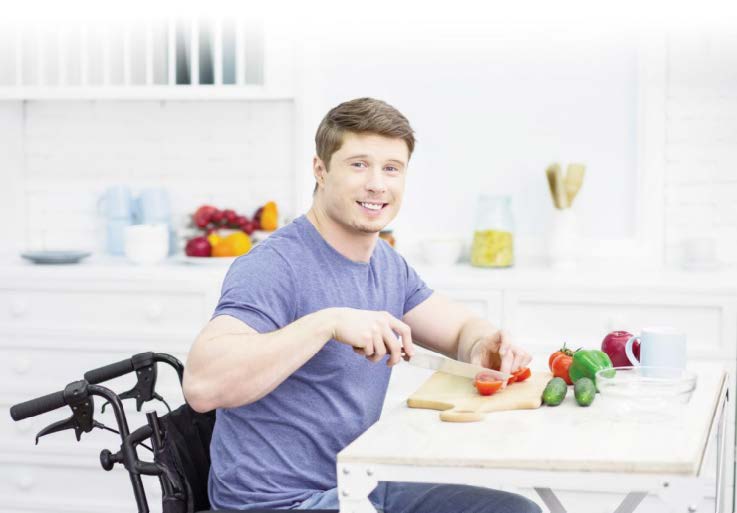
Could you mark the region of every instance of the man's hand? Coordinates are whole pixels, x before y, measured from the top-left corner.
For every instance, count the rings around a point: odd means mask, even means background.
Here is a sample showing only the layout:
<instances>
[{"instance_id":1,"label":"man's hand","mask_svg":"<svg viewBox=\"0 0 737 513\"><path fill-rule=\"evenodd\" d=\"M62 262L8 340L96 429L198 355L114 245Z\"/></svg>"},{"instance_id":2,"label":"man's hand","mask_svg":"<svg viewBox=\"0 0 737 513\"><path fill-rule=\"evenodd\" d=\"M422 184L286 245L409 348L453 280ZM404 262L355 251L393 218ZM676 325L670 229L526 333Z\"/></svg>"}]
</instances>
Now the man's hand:
<instances>
[{"instance_id":1,"label":"man's hand","mask_svg":"<svg viewBox=\"0 0 737 513\"><path fill-rule=\"evenodd\" d=\"M414 353L414 346L412 342L410 327L387 312L383 311L371 311L348 308L337 308L337 320L333 333L333 338L352 347L356 353L363 355L372 362L379 362L387 353L391 355L386 363L390 367L398 363L402 357L402 351L410 358ZM401 337L401 342L398 338L397 334Z\"/></svg>"},{"instance_id":2,"label":"man's hand","mask_svg":"<svg viewBox=\"0 0 737 513\"><path fill-rule=\"evenodd\" d=\"M492 334L477 339L472 348L470 354L469 362L506 373L510 373L528 366L532 358L531 355L521 348L512 344L510 335L502 330L498 330Z\"/></svg>"}]
</instances>

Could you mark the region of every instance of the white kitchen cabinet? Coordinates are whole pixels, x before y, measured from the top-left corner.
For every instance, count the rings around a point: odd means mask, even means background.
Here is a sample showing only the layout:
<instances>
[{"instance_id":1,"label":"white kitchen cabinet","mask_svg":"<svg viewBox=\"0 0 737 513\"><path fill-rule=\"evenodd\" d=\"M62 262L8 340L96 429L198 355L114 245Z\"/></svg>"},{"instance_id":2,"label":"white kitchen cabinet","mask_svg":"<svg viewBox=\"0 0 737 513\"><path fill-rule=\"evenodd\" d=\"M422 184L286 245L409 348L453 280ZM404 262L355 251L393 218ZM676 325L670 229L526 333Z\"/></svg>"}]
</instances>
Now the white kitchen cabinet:
<instances>
[{"instance_id":1,"label":"white kitchen cabinet","mask_svg":"<svg viewBox=\"0 0 737 513\"><path fill-rule=\"evenodd\" d=\"M210 317L219 297L220 287L227 268L193 267L175 263L147 268L130 266L118 259L91 261L75 266L47 267L15 263L0 265L0 414L9 417L8 410L13 403L61 389L90 369L147 351L168 352L184 361L192 341ZM421 276L431 287L512 333L513 338L536 354L536 364L545 366L546 355L564 340L571 346L597 347L606 332L622 328L635 332L645 325L669 324L687 332L690 358L724 362L729 369L734 390L734 367L737 356L737 277L715 273L707 275L609 274L558 274L538 269L483 270L459 266L445 269L417 268ZM52 434L34 445L34 434L47 424L69 415L64 410L24 421L0 423L0 496L11 498L0 505L0 512L130 511L134 503L129 480L121 468L109 473L102 470L98 459L101 448L118 448L117 435L95 429L77 444L72 431ZM402 403L432 372L401 364L394 368L386 401L387 407ZM182 402L181 391L171 368L159 366L159 390L174 408ZM601 510L605 499L574 488L566 493L566 502L592 505L589 511ZM144 478L152 511L160 510L158 482ZM146 422L143 413L136 413L133 401L125 401L132 429ZM131 387L135 381L130 375L109 383L118 393ZM110 410L99 416L101 402L96 402L96 416L107 425L114 425ZM89 481L84 493L59 483ZM732 446L726 462L727 484L732 486ZM148 403L143 408L165 412L163 405ZM734 422L729 422L728 442L734 440Z\"/></svg>"},{"instance_id":2,"label":"white kitchen cabinet","mask_svg":"<svg viewBox=\"0 0 737 513\"><path fill-rule=\"evenodd\" d=\"M671 326L687 334L689 357L734 358L737 321L737 304L733 298L711 294L664 293L658 291L636 293L602 290L595 294L588 291L564 290L513 290L505 291L505 328L515 333L517 339L535 349L547 350L566 341L570 348L599 346L605 334L615 330L624 330L638 334L642 328L650 326Z\"/></svg>"},{"instance_id":3,"label":"white kitchen cabinet","mask_svg":"<svg viewBox=\"0 0 737 513\"><path fill-rule=\"evenodd\" d=\"M501 291L497 290L484 290L444 288L440 288L435 291L440 293L454 301L459 302L481 317L488 319L497 326L501 325L503 317L503 295Z\"/></svg>"}]
</instances>

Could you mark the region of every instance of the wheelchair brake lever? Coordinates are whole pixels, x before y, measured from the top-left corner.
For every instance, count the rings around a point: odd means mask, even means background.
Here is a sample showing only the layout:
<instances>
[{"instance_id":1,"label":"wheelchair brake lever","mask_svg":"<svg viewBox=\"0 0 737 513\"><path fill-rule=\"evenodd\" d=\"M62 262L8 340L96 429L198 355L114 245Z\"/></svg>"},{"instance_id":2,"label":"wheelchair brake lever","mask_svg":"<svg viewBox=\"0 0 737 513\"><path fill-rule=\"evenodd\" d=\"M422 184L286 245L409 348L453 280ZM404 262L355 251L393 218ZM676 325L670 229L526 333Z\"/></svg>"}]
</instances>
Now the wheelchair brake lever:
<instances>
[{"instance_id":1,"label":"wheelchair brake lever","mask_svg":"<svg viewBox=\"0 0 737 513\"><path fill-rule=\"evenodd\" d=\"M53 423L41 430L36 436L35 442L38 446L39 439L44 436L53 433L69 429L74 429L77 441L81 441L81 433L90 431L95 427L99 427L102 425L93 419L94 407L93 396L86 396L78 402L69 405L73 413L71 417Z\"/></svg>"},{"instance_id":2,"label":"wheelchair brake lever","mask_svg":"<svg viewBox=\"0 0 737 513\"><path fill-rule=\"evenodd\" d=\"M126 399L135 398L136 402L136 410L140 413L143 403L155 399L161 398L154 391L156 382L157 372L156 362L152 362L148 365L142 366L136 369L136 374L137 382L131 389L119 395L121 401ZM100 411L104 414L105 406L110 402L105 402Z\"/></svg>"}]
</instances>

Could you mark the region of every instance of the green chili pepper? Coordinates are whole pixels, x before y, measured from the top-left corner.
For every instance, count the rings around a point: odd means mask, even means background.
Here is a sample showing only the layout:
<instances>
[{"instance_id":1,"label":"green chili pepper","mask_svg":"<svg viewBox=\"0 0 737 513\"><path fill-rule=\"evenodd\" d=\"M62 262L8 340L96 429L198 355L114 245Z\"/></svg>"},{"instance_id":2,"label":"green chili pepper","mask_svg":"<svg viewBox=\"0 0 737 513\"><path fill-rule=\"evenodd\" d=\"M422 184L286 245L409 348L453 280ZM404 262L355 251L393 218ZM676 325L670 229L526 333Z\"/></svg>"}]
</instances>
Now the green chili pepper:
<instances>
[{"instance_id":1,"label":"green chili pepper","mask_svg":"<svg viewBox=\"0 0 737 513\"><path fill-rule=\"evenodd\" d=\"M612 362L607 354L598 350L581 350L574 353L572 361L569 370L569 376L574 383L583 377L587 377L595 381L595 375L597 371L607 368L612 368Z\"/></svg>"}]
</instances>

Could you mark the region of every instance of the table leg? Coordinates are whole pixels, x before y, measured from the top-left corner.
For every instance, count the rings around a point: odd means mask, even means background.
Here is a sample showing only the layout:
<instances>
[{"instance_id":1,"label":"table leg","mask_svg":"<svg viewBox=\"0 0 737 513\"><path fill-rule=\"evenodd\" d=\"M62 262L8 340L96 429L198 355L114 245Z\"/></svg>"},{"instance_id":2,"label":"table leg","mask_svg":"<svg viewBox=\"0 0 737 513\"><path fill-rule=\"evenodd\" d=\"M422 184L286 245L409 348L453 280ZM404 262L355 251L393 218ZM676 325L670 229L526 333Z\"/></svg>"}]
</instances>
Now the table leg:
<instances>
[{"instance_id":1,"label":"table leg","mask_svg":"<svg viewBox=\"0 0 737 513\"><path fill-rule=\"evenodd\" d=\"M615 513L632 513L637 507L645 498L647 496L647 492L630 492L623 500L614 512Z\"/></svg>"},{"instance_id":2,"label":"table leg","mask_svg":"<svg viewBox=\"0 0 737 513\"><path fill-rule=\"evenodd\" d=\"M716 435L716 448L717 452L716 459L716 479L715 502L716 505L715 512L720 513L722 510L722 504L723 500L722 496L723 490L723 486L724 456L725 442L724 438L727 426L726 403L721 410L721 417L718 421L719 423Z\"/></svg>"},{"instance_id":3,"label":"table leg","mask_svg":"<svg viewBox=\"0 0 737 513\"><path fill-rule=\"evenodd\" d=\"M550 488L534 488L534 489L551 513L567 513L567 511L555 494Z\"/></svg>"},{"instance_id":4,"label":"table leg","mask_svg":"<svg viewBox=\"0 0 737 513\"><path fill-rule=\"evenodd\" d=\"M338 471L338 493L340 509L340 513L378 513L368 498L369 494L376 488L378 482L374 475L373 471L369 468L359 465L344 464L339 466Z\"/></svg>"},{"instance_id":5,"label":"table leg","mask_svg":"<svg viewBox=\"0 0 737 513\"><path fill-rule=\"evenodd\" d=\"M534 488L535 490L551 513L567 513L567 511L555 494L551 488ZM647 492L630 492L622 501L613 513L632 513L643 500L647 496Z\"/></svg>"}]
</instances>

